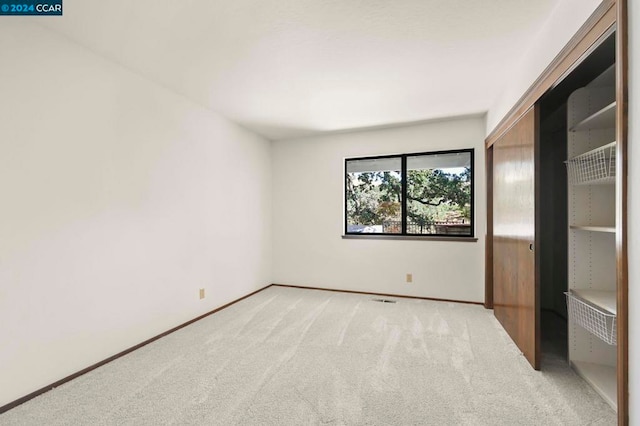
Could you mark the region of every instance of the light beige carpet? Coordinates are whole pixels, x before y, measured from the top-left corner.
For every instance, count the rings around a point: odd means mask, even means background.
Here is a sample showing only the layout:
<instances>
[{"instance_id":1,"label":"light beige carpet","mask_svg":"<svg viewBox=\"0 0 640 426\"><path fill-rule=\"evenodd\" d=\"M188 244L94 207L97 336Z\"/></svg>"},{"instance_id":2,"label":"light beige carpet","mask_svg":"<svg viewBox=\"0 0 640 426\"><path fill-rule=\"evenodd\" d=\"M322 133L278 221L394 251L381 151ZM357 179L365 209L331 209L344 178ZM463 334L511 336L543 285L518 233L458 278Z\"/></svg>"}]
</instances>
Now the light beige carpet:
<instances>
[{"instance_id":1,"label":"light beige carpet","mask_svg":"<svg viewBox=\"0 0 640 426\"><path fill-rule=\"evenodd\" d=\"M480 306L397 298L397 304L373 302L371 296L276 287L264 291L11 410L0 416L1 425L323 425L615 425L615 412L559 358L545 359L542 372L533 371L490 312Z\"/></svg>"}]
</instances>

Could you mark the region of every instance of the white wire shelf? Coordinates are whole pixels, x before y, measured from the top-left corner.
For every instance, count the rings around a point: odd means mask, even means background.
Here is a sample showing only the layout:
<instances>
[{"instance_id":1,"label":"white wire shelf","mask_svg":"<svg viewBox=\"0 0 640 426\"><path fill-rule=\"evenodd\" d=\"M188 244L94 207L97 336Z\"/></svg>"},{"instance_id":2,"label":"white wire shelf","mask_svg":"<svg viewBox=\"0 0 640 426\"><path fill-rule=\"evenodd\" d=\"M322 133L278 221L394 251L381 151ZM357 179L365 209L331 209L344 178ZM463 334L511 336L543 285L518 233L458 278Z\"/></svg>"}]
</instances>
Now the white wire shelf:
<instances>
[{"instance_id":1,"label":"white wire shelf","mask_svg":"<svg viewBox=\"0 0 640 426\"><path fill-rule=\"evenodd\" d=\"M610 345L617 345L617 322L615 298L615 292L587 290L571 290L570 292L566 292L569 320L581 326L591 333Z\"/></svg>"},{"instance_id":2,"label":"white wire shelf","mask_svg":"<svg viewBox=\"0 0 640 426\"><path fill-rule=\"evenodd\" d=\"M577 156L566 162L569 182L574 185L606 184L615 183L616 167L616 142L612 142Z\"/></svg>"},{"instance_id":3,"label":"white wire shelf","mask_svg":"<svg viewBox=\"0 0 640 426\"><path fill-rule=\"evenodd\" d=\"M573 132L585 130L591 130L609 128L615 127L616 102L613 102L578 123L569 130Z\"/></svg>"}]
</instances>

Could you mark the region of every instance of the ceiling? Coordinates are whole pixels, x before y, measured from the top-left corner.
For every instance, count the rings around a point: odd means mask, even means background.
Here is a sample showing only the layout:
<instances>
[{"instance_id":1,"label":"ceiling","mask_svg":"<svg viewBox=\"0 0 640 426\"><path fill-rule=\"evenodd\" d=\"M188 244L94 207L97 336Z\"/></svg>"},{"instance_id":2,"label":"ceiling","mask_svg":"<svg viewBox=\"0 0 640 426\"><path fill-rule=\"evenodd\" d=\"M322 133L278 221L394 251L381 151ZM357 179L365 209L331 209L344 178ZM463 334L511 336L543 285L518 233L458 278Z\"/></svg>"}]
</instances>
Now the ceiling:
<instances>
[{"instance_id":1,"label":"ceiling","mask_svg":"<svg viewBox=\"0 0 640 426\"><path fill-rule=\"evenodd\" d=\"M63 18L45 21L45 25L95 52L256 132L270 139L282 139L330 131L387 125L482 113L488 110L509 75L559 0L170 0L65 0Z\"/></svg>"}]
</instances>

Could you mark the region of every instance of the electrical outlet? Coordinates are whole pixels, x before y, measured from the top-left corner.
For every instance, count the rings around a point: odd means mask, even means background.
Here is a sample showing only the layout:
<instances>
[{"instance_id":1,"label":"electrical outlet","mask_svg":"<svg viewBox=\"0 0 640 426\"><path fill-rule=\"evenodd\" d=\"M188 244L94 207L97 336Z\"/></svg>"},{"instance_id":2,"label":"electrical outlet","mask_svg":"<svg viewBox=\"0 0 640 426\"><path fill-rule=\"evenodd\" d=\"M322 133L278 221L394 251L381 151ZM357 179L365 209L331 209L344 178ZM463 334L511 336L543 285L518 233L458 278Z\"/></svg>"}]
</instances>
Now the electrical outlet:
<instances>
[{"instance_id":1,"label":"electrical outlet","mask_svg":"<svg viewBox=\"0 0 640 426\"><path fill-rule=\"evenodd\" d=\"M411 283L413 282L413 278L411 273L407 273L406 276L406 281L407 283Z\"/></svg>"},{"instance_id":2,"label":"electrical outlet","mask_svg":"<svg viewBox=\"0 0 640 426\"><path fill-rule=\"evenodd\" d=\"M204 288L200 288L199 291L199 299L204 299L205 297L205 290Z\"/></svg>"}]
</instances>

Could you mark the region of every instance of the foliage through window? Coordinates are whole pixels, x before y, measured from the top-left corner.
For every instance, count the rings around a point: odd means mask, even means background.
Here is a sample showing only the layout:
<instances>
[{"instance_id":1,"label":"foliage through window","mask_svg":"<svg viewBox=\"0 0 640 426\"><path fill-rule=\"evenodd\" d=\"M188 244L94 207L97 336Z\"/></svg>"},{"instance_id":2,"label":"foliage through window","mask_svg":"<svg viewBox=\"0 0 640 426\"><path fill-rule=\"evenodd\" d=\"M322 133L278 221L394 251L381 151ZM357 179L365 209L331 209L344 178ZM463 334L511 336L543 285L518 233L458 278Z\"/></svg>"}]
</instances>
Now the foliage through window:
<instances>
[{"instance_id":1,"label":"foliage through window","mask_svg":"<svg viewBox=\"0 0 640 426\"><path fill-rule=\"evenodd\" d=\"M347 234L368 234L473 236L473 149L348 159L345 160L345 229Z\"/></svg>"}]
</instances>

